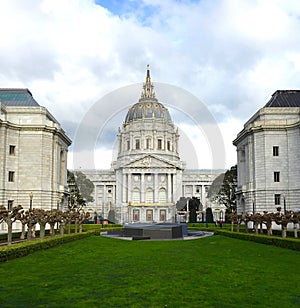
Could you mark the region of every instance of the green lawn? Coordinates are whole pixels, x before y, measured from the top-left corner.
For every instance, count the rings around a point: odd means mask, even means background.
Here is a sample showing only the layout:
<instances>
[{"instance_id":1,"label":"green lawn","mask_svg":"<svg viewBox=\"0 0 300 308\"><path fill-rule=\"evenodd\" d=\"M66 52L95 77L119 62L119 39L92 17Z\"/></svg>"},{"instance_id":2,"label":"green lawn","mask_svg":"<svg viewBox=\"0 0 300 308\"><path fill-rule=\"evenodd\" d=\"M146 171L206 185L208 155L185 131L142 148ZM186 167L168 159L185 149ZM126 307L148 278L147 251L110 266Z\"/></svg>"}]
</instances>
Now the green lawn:
<instances>
[{"instance_id":1,"label":"green lawn","mask_svg":"<svg viewBox=\"0 0 300 308\"><path fill-rule=\"evenodd\" d=\"M26 257L0 264L1 283L0 288L0 307L6 307L282 307L300 307L300 287L299 283L300 253L296 251L218 236L188 241L127 241L93 236L88 238L43 251L36 252Z\"/></svg>"}]
</instances>

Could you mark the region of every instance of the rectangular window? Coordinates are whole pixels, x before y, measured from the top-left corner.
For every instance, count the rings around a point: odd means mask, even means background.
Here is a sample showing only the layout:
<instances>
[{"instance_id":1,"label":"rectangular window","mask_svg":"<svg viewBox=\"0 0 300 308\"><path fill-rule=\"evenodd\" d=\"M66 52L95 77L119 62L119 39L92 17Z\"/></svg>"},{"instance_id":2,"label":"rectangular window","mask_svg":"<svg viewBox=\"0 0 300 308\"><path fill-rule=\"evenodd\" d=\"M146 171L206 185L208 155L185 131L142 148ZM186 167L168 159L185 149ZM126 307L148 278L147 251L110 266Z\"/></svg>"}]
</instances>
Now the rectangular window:
<instances>
[{"instance_id":1,"label":"rectangular window","mask_svg":"<svg viewBox=\"0 0 300 308\"><path fill-rule=\"evenodd\" d=\"M167 150L170 151L171 151L171 142L169 141L167 141Z\"/></svg>"},{"instance_id":2,"label":"rectangular window","mask_svg":"<svg viewBox=\"0 0 300 308\"><path fill-rule=\"evenodd\" d=\"M8 209L7 207L8 211L11 211L13 208L13 204L14 200L8 200Z\"/></svg>"},{"instance_id":3,"label":"rectangular window","mask_svg":"<svg viewBox=\"0 0 300 308\"><path fill-rule=\"evenodd\" d=\"M140 220L139 217L139 210L135 209L134 211L133 209L133 221L135 221L136 222Z\"/></svg>"},{"instance_id":4,"label":"rectangular window","mask_svg":"<svg viewBox=\"0 0 300 308\"><path fill-rule=\"evenodd\" d=\"M280 182L280 172L276 171L278 172L274 172L274 182Z\"/></svg>"},{"instance_id":5,"label":"rectangular window","mask_svg":"<svg viewBox=\"0 0 300 308\"><path fill-rule=\"evenodd\" d=\"M275 205L280 205L280 199L281 195L280 194L276 194L275 193L274 198Z\"/></svg>"},{"instance_id":6,"label":"rectangular window","mask_svg":"<svg viewBox=\"0 0 300 308\"><path fill-rule=\"evenodd\" d=\"M138 139L136 139L135 143L136 147L135 147L138 151L140 148L140 140Z\"/></svg>"},{"instance_id":7,"label":"rectangular window","mask_svg":"<svg viewBox=\"0 0 300 308\"><path fill-rule=\"evenodd\" d=\"M151 140L152 139L148 138L146 140L146 149L150 149L151 147Z\"/></svg>"},{"instance_id":8,"label":"rectangular window","mask_svg":"<svg viewBox=\"0 0 300 308\"><path fill-rule=\"evenodd\" d=\"M273 156L279 156L279 146L273 146Z\"/></svg>"},{"instance_id":9,"label":"rectangular window","mask_svg":"<svg viewBox=\"0 0 300 308\"><path fill-rule=\"evenodd\" d=\"M131 141L127 140L127 149L129 152L130 148L130 142Z\"/></svg>"},{"instance_id":10,"label":"rectangular window","mask_svg":"<svg viewBox=\"0 0 300 308\"><path fill-rule=\"evenodd\" d=\"M15 155L15 148L17 148L13 145L10 145L9 148L9 155Z\"/></svg>"},{"instance_id":11,"label":"rectangular window","mask_svg":"<svg viewBox=\"0 0 300 308\"><path fill-rule=\"evenodd\" d=\"M8 176L8 181L10 182L14 182L14 176L15 172L13 171L9 171Z\"/></svg>"},{"instance_id":12,"label":"rectangular window","mask_svg":"<svg viewBox=\"0 0 300 308\"><path fill-rule=\"evenodd\" d=\"M157 146L158 150L161 150L162 148L162 139L158 139L158 145Z\"/></svg>"},{"instance_id":13,"label":"rectangular window","mask_svg":"<svg viewBox=\"0 0 300 308\"><path fill-rule=\"evenodd\" d=\"M146 210L146 221L153 221L153 210Z\"/></svg>"},{"instance_id":14,"label":"rectangular window","mask_svg":"<svg viewBox=\"0 0 300 308\"><path fill-rule=\"evenodd\" d=\"M166 221L166 210L160 210L160 221Z\"/></svg>"}]
</instances>

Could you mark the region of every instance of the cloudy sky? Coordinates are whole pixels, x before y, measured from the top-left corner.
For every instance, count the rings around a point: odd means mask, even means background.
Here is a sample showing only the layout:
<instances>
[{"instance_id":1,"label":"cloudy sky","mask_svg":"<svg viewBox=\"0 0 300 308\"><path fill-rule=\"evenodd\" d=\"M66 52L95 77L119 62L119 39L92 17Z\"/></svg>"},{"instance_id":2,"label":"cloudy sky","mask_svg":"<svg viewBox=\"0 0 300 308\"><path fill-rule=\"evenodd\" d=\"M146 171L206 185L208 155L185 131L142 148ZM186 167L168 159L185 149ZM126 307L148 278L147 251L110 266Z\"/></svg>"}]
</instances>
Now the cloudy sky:
<instances>
[{"instance_id":1,"label":"cloudy sky","mask_svg":"<svg viewBox=\"0 0 300 308\"><path fill-rule=\"evenodd\" d=\"M186 161L188 168L228 168L236 163L236 154L232 141L243 127L244 122L266 103L277 89L299 89L300 77L300 6L298 0L163 0L133 0L129 1L99 0L1 0L0 8L0 87L28 87L40 105L47 107L74 142L70 149L69 168L109 168L116 142L117 127L121 126L129 107L138 100L146 72L146 65L150 63L152 80L156 88L157 96L168 108L182 138L181 147L182 159Z\"/></svg>"}]
</instances>

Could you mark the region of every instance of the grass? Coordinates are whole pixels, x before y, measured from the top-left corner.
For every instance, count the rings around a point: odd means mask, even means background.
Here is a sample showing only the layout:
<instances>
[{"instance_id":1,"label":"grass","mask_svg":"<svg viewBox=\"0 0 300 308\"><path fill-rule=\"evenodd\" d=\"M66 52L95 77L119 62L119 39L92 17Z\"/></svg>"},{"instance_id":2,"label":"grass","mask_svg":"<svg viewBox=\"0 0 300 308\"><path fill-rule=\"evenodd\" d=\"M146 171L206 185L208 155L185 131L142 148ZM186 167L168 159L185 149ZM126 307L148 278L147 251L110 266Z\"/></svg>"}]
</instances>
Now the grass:
<instances>
[{"instance_id":1,"label":"grass","mask_svg":"<svg viewBox=\"0 0 300 308\"><path fill-rule=\"evenodd\" d=\"M1 307L282 307L300 307L299 285L300 253L296 251L218 236L188 241L127 241L93 236L88 238L43 251L36 252L26 257L0 264L0 274L2 278L0 289Z\"/></svg>"}]
</instances>

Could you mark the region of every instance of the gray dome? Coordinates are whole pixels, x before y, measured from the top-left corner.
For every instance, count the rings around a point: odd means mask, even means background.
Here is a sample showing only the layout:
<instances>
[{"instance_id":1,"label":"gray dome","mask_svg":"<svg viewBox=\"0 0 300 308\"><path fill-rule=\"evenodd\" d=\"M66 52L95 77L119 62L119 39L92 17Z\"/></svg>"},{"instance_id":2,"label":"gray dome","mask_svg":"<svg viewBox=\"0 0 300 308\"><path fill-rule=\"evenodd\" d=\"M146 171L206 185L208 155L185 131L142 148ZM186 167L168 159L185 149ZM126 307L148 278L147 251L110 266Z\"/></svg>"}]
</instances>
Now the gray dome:
<instances>
[{"instance_id":1,"label":"gray dome","mask_svg":"<svg viewBox=\"0 0 300 308\"><path fill-rule=\"evenodd\" d=\"M146 81L143 85L143 89L139 101L130 108L126 116L125 121L125 125L136 120L147 119L157 119L162 120L166 122L172 122L168 109L158 102L157 98L155 96L154 86L151 82L150 73L150 68L147 64L147 72Z\"/></svg>"},{"instance_id":2,"label":"gray dome","mask_svg":"<svg viewBox=\"0 0 300 308\"><path fill-rule=\"evenodd\" d=\"M143 101L141 98L138 103L134 104L129 110L127 114L125 119L125 123L127 123L131 122L135 120L144 119L159 119L163 120L167 122L171 121L171 118L168 109L156 100L151 100Z\"/></svg>"}]
</instances>

